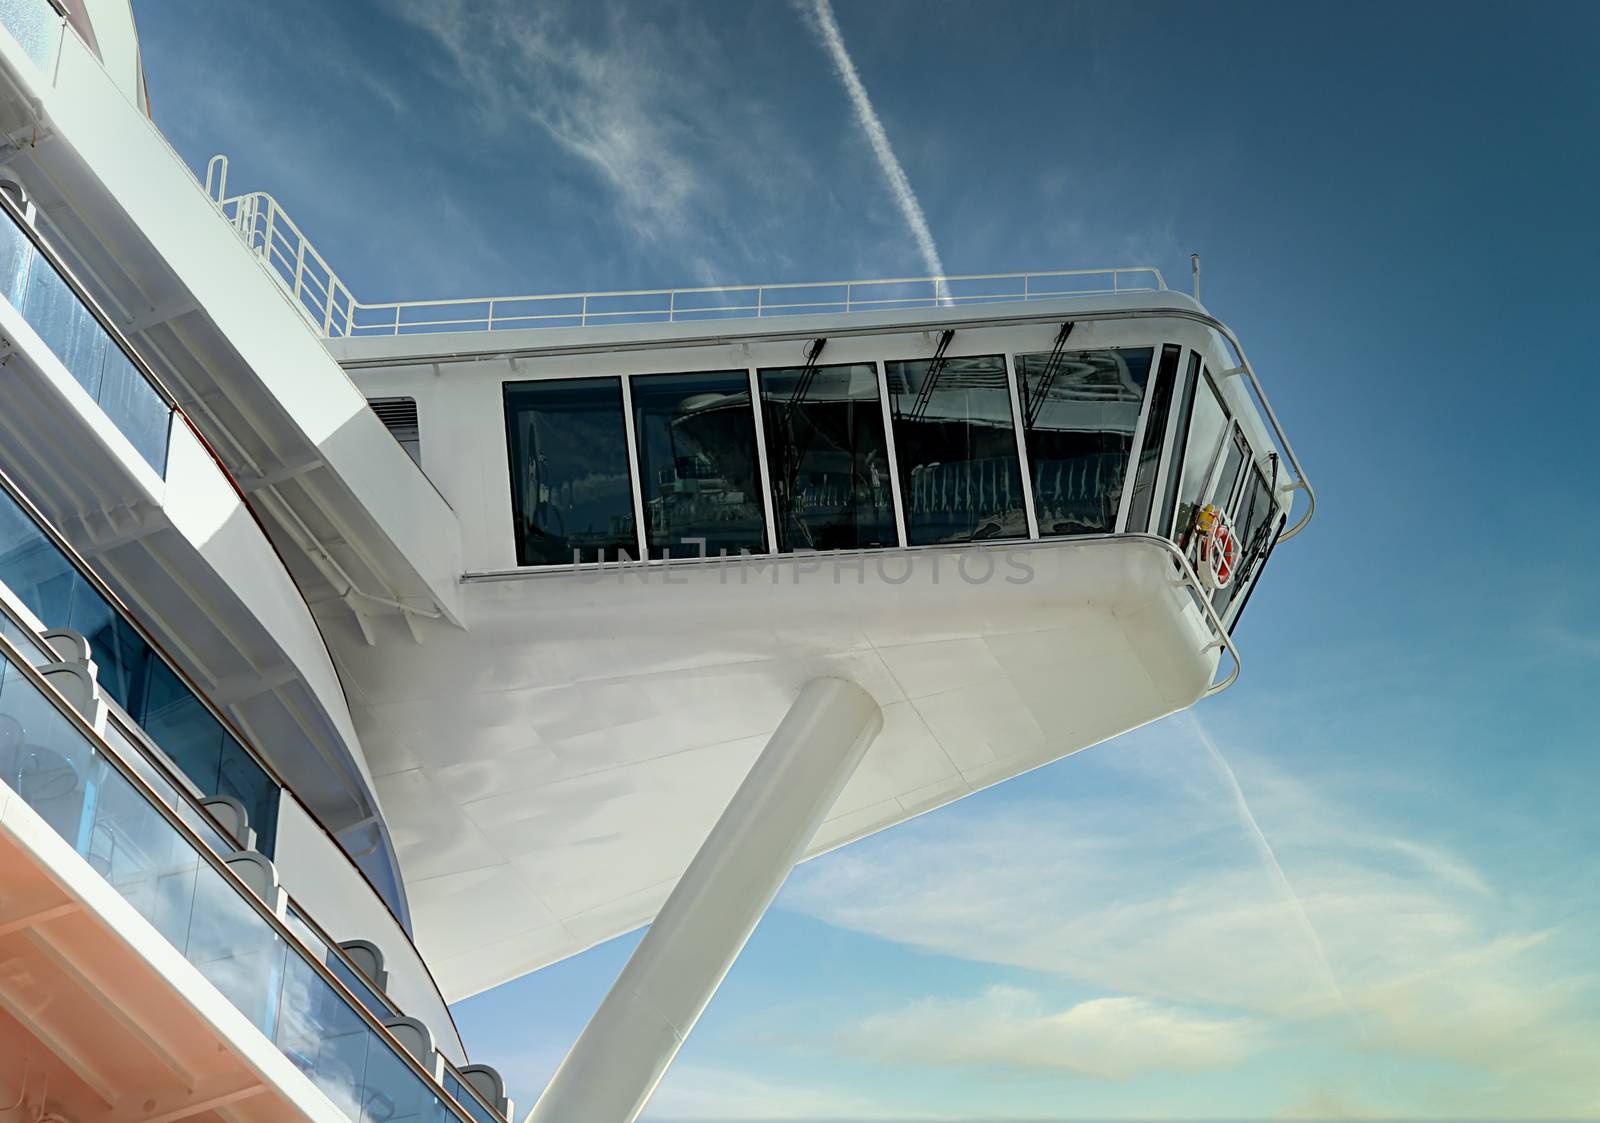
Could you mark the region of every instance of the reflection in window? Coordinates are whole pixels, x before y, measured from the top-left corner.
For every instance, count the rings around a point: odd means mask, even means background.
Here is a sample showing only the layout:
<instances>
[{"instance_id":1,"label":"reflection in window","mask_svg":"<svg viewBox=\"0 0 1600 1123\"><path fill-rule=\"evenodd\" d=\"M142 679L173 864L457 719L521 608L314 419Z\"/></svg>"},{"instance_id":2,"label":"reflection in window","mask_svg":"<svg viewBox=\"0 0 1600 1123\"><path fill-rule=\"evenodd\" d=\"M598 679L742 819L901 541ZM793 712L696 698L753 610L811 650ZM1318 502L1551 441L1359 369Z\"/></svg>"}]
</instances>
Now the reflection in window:
<instances>
[{"instance_id":1,"label":"reflection in window","mask_svg":"<svg viewBox=\"0 0 1600 1123\"><path fill-rule=\"evenodd\" d=\"M1211 500L1207 489L1227 425L1227 414L1207 372L1202 372L1194 397L1185 449L1174 534L1180 544L1187 545L1194 521L1200 509Z\"/></svg>"},{"instance_id":2,"label":"reflection in window","mask_svg":"<svg viewBox=\"0 0 1600 1123\"><path fill-rule=\"evenodd\" d=\"M896 545L897 539L889 466L876 369L872 364L776 369L759 372L767 452L780 551L848 549Z\"/></svg>"},{"instance_id":3,"label":"reflection in window","mask_svg":"<svg viewBox=\"0 0 1600 1123\"><path fill-rule=\"evenodd\" d=\"M649 551L652 556L691 557L766 551L765 523L748 376L743 370L705 373L638 376L630 380Z\"/></svg>"},{"instance_id":4,"label":"reflection in window","mask_svg":"<svg viewBox=\"0 0 1600 1123\"><path fill-rule=\"evenodd\" d=\"M1041 536L1113 532L1153 354L1152 348L1042 353L1016 356L1017 377L1033 483L1033 498Z\"/></svg>"},{"instance_id":5,"label":"reflection in window","mask_svg":"<svg viewBox=\"0 0 1600 1123\"><path fill-rule=\"evenodd\" d=\"M1237 574L1229 586L1216 594L1214 606L1220 614L1226 611L1231 603L1238 598L1242 588L1252 580L1267 551L1276 514L1271 485L1259 465L1252 464L1248 471L1234 520L1241 551Z\"/></svg>"},{"instance_id":6,"label":"reflection in window","mask_svg":"<svg viewBox=\"0 0 1600 1123\"><path fill-rule=\"evenodd\" d=\"M1143 532L1150 528L1149 523L1155 496L1155 485L1168 426L1175 386L1180 346L1168 343L1163 348L1161 360L1152 391L1150 407L1136 468L1127 527L1128 532Z\"/></svg>"},{"instance_id":7,"label":"reflection in window","mask_svg":"<svg viewBox=\"0 0 1600 1123\"><path fill-rule=\"evenodd\" d=\"M517 559L520 565L572 564L578 561L615 560L638 553L621 385L617 377L507 383L505 390Z\"/></svg>"},{"instance_id":8,"label":"reflection in window","mask_svg":"<svg viewBox=\"0 0 1600 1123\"><path fill-rule=\"evenodd\" d=\"M1027 529L1005 363L1001 356L891 362L887 364L888 389L893 413L898 464L909 544L917 545L1027 536Z\"/></svg>"}]
</instances>

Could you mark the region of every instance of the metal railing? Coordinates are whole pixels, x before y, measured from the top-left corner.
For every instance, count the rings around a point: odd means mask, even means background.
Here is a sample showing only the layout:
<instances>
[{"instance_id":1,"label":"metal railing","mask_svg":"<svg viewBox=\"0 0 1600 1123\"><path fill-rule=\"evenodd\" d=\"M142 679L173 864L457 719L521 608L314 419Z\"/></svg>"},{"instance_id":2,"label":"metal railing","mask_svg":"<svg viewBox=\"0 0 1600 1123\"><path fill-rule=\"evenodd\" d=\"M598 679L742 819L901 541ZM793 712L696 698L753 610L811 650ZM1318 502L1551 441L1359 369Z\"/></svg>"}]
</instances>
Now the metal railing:
<instances>
[{"instance_id":1,"label":"metal railing","mask_svg":"<svg viewBox=\"0 0 1600 1123\"><path fill-rule=\"evenodd\" d=\"M227 158L218 154L207 164L206 191L247 245L274 273L311 324L325 337L497 331L524 328L656 323L959 306L1167 289L1164 278L1155 266L1124 266L1070 270L587 292L371 303L360 302L275 199L265 191L227 195Z\"/></svg>"},{"instance_id":2,"label":"metal railing","mask_svg":"<svg viewBox=\"0 0 1600 1123\"><path fill-rule=\"evenodd\" d=\"M205 812L182 795L182 789L133 765L46 681L27 654L36 641L9 613L0 614L0 678L0 705L27 737L0 765L0 781L16 792L234 1005L352 1120L441 1110L459 1123L480 1123L485 1105L472 1089L468 1106L412 1056L320 954L336 947L309 948L304 936L246 886L220 853L216 829ZM319 1042L365 1033L373 1051L360 1049L361 1065L329 1067L322 1062ZM196 926L157 886L179 868L190 871L190 909L208 909L206 924ZM128 846L108 849L96 840L126 838ZM444 1070L465 1087L453 1065ZM356 970L340 950L340 962Z\"/></svg>"}]
</instances>

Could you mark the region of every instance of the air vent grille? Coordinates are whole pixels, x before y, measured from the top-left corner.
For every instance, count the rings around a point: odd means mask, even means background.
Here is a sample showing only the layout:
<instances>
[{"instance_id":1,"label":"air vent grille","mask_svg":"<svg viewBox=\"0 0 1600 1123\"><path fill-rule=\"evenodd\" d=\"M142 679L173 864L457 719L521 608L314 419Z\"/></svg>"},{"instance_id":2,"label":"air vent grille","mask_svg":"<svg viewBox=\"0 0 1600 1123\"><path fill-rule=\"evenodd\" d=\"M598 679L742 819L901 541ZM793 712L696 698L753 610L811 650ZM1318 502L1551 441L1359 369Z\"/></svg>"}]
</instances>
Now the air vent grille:
<instances>
[{"instance_id":1,"label":"air vent grille","mask_svg":"<svg viewBox=\"0 0 1600 1123\"><path fill-rule=\"evenodd\" d=\"M420 434L417 405L414 398L406 397L369 398L367 403L396 440L420 466Z\"/></svg>"}]
</instances>

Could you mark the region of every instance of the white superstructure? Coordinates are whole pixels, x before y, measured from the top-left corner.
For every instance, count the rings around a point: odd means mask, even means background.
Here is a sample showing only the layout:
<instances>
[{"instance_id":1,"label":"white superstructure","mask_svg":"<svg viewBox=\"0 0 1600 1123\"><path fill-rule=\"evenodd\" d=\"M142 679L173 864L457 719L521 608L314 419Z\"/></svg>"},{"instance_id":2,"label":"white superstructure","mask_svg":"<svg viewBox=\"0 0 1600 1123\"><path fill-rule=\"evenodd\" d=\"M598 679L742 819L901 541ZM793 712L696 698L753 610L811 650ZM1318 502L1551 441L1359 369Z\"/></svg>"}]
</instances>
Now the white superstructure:
<instances>
[{"instance_id":1,"label":"white superstructure","mask_svg":"<svg viewBox=\"0 0 1600 1123\"><path fill-rule=\"evenodd\" d=\"M1240 669L1230 634L1273 548L1311 517L1311 491L1236 339L1202 305L1148 268L364 305L269 195L231 193L221 159L197 182L148 118L131 19L117 2L0 1L0 837L0 1104L65 1120L494 1119L511 1111L497 1073L469 1062L446 1005L661 917L535 1114L554 1120L590 1104L604 1121L635 1116L792 864L1180 709L1233 683Z\"/></svg>"}]
</instances>

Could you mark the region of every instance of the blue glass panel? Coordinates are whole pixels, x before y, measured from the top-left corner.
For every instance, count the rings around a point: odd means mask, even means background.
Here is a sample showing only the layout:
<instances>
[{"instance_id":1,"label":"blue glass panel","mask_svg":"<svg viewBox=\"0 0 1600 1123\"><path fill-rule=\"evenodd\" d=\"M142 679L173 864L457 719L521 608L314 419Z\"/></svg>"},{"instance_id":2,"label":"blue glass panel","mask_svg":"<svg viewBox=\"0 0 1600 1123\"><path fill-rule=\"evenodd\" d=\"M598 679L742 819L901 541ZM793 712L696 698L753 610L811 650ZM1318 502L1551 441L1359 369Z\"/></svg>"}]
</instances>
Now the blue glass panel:
<instances>
[{"instance_id":1,"label":"blue glass panel","mask_svg":"<svg viewBox=\"0 0 1600 1123\"><path fill-rule=\"evenodd\" d=\"M765 517L757 464L756 441L748 376L744 371L638 376L630 380L642 491L648 530L646 542L652 556L691 557L766 551Z\"/></svg>"},{"instance_id":2,"label":"blue glass panel","mask_svg":"<svg viewBox=\"0 0 1600 1123\"><path fill-rule=\"evenodd\" d=\"M68 626L74 588L80 578L70 563L47 538L42 530L4 491L0 489L0 578L46 627Z\"/></svg>"},{"instance_id":3,"label":"blue glass panel","mask_svg":"<svg viewBox=\"0 0 1600 1123\"><path fill-rule=\"evenodd\" d=\"M15 306L20 306L30 266L36 251L31 241L13 221L0 219L0 293Z\"/></svg>"},{"instance_id":4,"label":"blue glass panel","mask_svg":"<svg viewBox=\"0 0 1600 1123\"><path fill-rule=\"evenodd\" d=\"M93 396L98 394L109 341L104 331L52 266L37 256L29 272L21 310L24 317L72 376Z\"/></svg>"}]
</instances>

